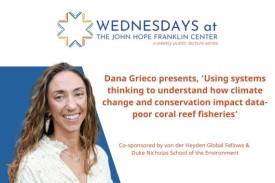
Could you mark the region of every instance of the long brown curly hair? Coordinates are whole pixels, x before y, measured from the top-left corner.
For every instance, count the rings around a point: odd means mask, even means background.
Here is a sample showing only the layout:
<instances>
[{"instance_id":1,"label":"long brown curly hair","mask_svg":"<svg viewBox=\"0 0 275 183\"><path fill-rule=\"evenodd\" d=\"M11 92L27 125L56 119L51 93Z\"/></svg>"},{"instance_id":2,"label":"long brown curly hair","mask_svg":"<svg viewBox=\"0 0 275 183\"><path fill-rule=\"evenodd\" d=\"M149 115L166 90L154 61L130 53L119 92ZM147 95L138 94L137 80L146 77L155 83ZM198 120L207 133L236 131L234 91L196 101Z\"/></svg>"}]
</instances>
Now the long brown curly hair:
<instances>
[{"instance_id":1,"label":"long brown curly hair","mask_svg":"<svg viewBox=\"0 0 275 183\"><path fill-rule=\"evenodd\" d=\"M95 150L95 145L97 141L99 129L96 114L96 109L95 100L90 82L83 74L74 67L66 63L59 63L48 68L36 82L31 100L31 105L29 110L26 115L23 129L21 135L16 144L15 151L15 157L11 164L9 164L8 173L11 182L14 182L16 179L20 163L22 159L26 154L34 149L36 145L43 136L44 135L50 135L54 132L53 123L51 123L48 133L45 132L45 122L44 122L47 117L47 112L48 106L47 95L48 87L55 75L63 71L70 71L76 73L83 81L86 87L87 99L87 114L81 126L80 130L82 146L83 146L85 152L86 158L84 166L85 172L88 174L91 168L97 161L97 156ZM92 153L94 156L93 160L88 159Z\"/></svg>"}]
</instances>

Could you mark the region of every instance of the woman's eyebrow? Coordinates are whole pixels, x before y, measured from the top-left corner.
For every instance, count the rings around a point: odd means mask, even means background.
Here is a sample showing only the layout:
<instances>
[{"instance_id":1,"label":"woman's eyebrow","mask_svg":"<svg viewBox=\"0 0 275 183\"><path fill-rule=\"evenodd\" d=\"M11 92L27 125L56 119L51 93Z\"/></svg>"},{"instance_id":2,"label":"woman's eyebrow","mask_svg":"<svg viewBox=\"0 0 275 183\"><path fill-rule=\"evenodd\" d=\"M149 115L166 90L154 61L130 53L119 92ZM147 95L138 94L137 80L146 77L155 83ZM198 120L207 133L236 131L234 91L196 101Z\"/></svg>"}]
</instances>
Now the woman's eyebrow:
<instances>
[{"instance_id":1,"label":"woman's eyebrow","mask_svg":"<svg viewBox=\"0 0 275 183\"><path fill-rule=\"evenodd\" d=\"M63 90L56 90L52 92L52 94L57 93L65 93L65 91Z\"/></svg>"},{"instance_id":2,"label":"woman's eyebrow","mask_svg":"<svg viewBox=\"0 0 275 183\"><path fill-rule=\"evenodd\" d=\"M84 90L84 87L78 87L79 88L76 88L72 91Z\"/></svg>"},{"instance_id":3,"label":"woman's eyebrow","mask_svg":"<svg viewBox=\"0 0 275 183\"><path fill-rule=\"evenodd\" d=\"M64 90L56 90L51 93L53 94L58 93L62 93L60 94L65 93L67 92ZM84 90L84 87L78 87L74 89L73 92L80 90Z\"/></svg>"}]
</instances>

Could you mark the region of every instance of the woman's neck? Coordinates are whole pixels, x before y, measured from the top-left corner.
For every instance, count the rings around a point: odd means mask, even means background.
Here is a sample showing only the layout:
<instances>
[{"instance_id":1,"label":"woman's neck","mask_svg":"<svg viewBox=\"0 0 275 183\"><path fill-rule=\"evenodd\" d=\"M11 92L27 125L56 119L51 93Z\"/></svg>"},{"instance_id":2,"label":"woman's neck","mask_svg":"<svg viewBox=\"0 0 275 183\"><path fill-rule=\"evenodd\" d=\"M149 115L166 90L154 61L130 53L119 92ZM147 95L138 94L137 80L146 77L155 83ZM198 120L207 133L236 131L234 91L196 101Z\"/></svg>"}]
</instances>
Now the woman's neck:
<instances>
[{"instance_id":1,"label":"woman's neck","mask_svg":"<svg viewBox=\"0 0 275 183\"><path fill-rule=\"evenodd\" d=\"M81 144L80 138L79 134L63 134L57 133L59 134L55 133L54 133L50 136L51 140L57 140L63 143L69 148L66 150L72 154L78 154L81 149L82 149Z\"/></svg>"}]
</instances>

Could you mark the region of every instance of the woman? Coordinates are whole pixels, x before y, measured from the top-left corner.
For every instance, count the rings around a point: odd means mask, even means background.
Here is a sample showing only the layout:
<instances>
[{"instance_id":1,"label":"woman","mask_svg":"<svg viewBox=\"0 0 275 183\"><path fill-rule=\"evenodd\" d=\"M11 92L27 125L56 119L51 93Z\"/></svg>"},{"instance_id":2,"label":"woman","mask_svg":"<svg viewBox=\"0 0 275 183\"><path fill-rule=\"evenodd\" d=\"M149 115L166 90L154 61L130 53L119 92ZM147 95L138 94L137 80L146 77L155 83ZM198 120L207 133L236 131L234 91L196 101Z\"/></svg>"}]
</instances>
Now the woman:
<instances>
[{"instance_id":1,"label":"woman","mask_svg":"<svg viewBox=\"0 0 275 183\"><path fill-rule=\"evenodd\" d=\"M21 183L65 183L76 182L85 183L98 182L102 183L107 182L112 182L109 168L107 155L102 148L97 145L98 129L95 101L89 80L81 73L73 67L66 63L60 63L48 68L36 83L31 102L31 106L26 116L24 128L20 137L17 143L16 154L14 161L9 166L8 174L11 182Z\"/></svg>"}]
</instances>

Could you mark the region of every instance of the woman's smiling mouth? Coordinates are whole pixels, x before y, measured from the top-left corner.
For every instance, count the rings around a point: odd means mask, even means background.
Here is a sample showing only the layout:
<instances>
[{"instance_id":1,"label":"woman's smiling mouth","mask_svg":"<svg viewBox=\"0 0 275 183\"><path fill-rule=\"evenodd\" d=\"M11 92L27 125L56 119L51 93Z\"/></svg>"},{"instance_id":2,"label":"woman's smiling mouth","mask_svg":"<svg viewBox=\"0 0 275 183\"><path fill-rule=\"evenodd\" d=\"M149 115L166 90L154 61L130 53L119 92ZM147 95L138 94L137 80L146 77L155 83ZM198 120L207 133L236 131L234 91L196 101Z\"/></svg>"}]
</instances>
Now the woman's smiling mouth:
<instances>
[{"instance_id":1,"label":"woman's smiling mouth","mask_svg":"<svg viewBox=\"0 0 275 183\"><path fill-rule=\"evenodd\" d=\"M67 115L63 115L63 117L69 120L75 120L79 117L81 113L76 113L78 114Z\"/></svg>"}]
</instances>

